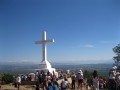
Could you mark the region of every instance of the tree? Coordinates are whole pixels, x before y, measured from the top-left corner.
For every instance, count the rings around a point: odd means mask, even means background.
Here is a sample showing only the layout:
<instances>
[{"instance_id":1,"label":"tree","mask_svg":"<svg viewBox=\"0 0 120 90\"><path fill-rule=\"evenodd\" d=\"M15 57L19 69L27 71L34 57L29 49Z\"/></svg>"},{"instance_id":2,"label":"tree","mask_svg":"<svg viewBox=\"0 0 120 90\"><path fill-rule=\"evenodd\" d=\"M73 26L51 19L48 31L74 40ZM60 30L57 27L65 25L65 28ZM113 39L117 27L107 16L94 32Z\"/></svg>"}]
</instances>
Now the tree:
<instances>
[{"instance_id":1,"label":"tree","mask_svg":"<svg viewBox=\"0 0 120 90\"><path fill-rule=\"evenodd\" d=\"M113 48L113 50L116 55L116 56L113 57L114 60L116 65L119 67L120 65L119 66L120 62L120 44L119 44Z\"/></svg>"},{"instance_id":2,"label":"tree","mask_svg":"<svg viewBox=\"0 0 120 90\"><path fill-rule=\"evenodd\" d=\"M92 83L92 72L91 72L87 70L85 70L84 73L84 78L88 79L87 80L87 83L90 85L92 85L93 81Z\"/></svg>"},{"instance_id":3,"label":"tree","mask_svg":"<svg viewBox=\"0 0 120 90\"><path fill-rule=\"evenodd\" d=\"M87 70L85 70L84 73L84 78L90 79L92 75L92 73Z\"/></svg>"},{"instance_id":4,"label":"tree","mask_svg":"<svg viewBox=\"0 0 120 90\"><path fill-rule=\"evenodd\" d=\"M6 84L13 83L14 79L13 75L9 74L3 74L2 78L2 82Z\"/></svg>"}]
</instances>

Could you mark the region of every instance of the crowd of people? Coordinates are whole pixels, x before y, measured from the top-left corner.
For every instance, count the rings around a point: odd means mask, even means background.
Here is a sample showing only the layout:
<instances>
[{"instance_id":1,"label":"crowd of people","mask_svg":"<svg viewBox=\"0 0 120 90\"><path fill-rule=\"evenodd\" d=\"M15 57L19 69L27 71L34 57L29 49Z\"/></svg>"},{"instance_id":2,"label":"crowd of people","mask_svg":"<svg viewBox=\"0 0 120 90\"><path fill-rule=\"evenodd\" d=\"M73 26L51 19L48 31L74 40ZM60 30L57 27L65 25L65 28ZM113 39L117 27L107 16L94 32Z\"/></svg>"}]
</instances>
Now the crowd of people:
<instances>
[{"instance_id":1,"label":"crowd of people","mask_svg":"<svg viewBox=\"0 0 120 90\"><path fill-rule=\"evenodd\" d=\"M109 90L120 90L120 72L117 71L117 67L115 65L114 68L113 66L111 70L110 68L109 75Z\"/></svg>"},{"instance_id":2,"label":"crowd of people","mask_svg":"<svg viewBox=\"0 0 120 90\"><path fill-rule=\"evenodd\" d=\"M41 87L41 90L67 90L65 89L70 88L76 90L78 89L83 90L89 89L96 90L102 89L109 88L109 90L120 90L120 74L117 70L117 68L115 65L109 72L109 78L106 78L99 75L97 70L94 70L91 76L91 78L88 78L90 79L84 77L84 74L82 70L81 69L77 72L70 72L70 70L65 71L67 72L59 71L58 70L58 75L56 75L53 71L52 75L49 71L47 73L43 71L39 72L38 70L33 76L35 78L36 84L35 86L36 90L40 90ZM32 78L28 76L29 77L18 76L16 79L17 85L16 83L16 87L20 88L19 87L22 79L23 80L32 80ZM68 80L69 77L71 80L71 84ZM61 82L58 83L58 79L60 81L61 79Z\"/></svg>"}]
</instances>

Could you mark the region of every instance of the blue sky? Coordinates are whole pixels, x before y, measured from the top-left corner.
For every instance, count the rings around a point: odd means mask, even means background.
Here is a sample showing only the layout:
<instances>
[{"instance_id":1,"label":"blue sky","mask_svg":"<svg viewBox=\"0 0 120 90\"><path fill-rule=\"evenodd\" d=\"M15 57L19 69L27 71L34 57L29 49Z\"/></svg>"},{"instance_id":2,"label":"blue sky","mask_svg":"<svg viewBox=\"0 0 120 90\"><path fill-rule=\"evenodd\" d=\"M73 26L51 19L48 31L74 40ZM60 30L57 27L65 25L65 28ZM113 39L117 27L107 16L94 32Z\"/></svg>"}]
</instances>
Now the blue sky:
<instances>
[{"instance_id":1,"label":"blue sky","mask_svg":"<svg viewBox=\"0 0 120 90\"><path fill-rule=\"evenodd\" d=\"M35 45L34 41L43 39L42 38L42 32L45 31L47 32L47 39L52 39L53 37L55 41L56 42L51 44L47 45L48 55L48 60L51 62L65 63L69 62L74 63L93 63L112 62L112 59L115 54L113 53L112 48L116 46L119 43L120 39L120 1L118 0L0 0L0 61L5 62L39 62L42 60L41 45Z\"/></svg>"}]
</instances>

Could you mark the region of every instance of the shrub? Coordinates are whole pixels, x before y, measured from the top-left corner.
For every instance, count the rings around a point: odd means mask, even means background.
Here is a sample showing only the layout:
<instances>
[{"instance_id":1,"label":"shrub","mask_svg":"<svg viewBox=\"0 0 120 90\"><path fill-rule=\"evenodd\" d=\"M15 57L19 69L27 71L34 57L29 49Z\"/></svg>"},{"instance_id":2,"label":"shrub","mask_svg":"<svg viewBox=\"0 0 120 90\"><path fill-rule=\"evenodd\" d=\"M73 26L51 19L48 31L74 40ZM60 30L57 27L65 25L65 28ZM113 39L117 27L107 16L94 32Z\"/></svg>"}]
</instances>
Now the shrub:
<instances>
[{"instance_id":1,"label":"shrub","mask_svg":"<svg viewBox=\"0 0 120 90\"><path fill-rule=\"evenodd\" d=\"M9 74L3 74L2 78L2 82L5 84L9 84L13 82L14 80L14 79L13 75Z\"/></svg>"}]
</instances>

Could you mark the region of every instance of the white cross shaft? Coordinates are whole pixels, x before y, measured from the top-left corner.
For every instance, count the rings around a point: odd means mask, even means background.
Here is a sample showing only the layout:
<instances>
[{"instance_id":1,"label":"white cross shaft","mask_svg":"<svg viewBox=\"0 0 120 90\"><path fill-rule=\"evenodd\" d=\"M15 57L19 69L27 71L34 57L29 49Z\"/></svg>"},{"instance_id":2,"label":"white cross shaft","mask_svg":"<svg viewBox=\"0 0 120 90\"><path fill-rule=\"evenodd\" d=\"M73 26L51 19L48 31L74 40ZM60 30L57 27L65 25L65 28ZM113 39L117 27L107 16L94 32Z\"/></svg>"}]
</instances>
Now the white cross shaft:
<instances>
[{"instance_id":1,"label":"white cross shaft","mask_svg":"<svg viewBox=\"0 0 120 90\"><path fill-rule=\"evenodd\" d=\"M43 34L42 41L36 41L35 44L42 44L42 50L43 60L42 61L48 60L47 59L47 49L46 44L52 42L54 42L54 39L48 40L46 40L46 32L44 30Z\"/></svg>"}]
</instances>

